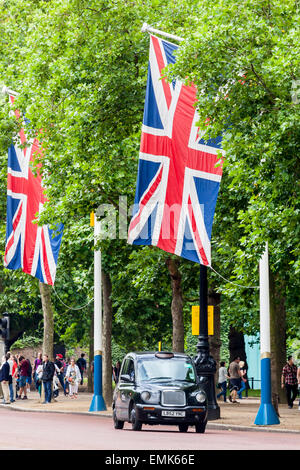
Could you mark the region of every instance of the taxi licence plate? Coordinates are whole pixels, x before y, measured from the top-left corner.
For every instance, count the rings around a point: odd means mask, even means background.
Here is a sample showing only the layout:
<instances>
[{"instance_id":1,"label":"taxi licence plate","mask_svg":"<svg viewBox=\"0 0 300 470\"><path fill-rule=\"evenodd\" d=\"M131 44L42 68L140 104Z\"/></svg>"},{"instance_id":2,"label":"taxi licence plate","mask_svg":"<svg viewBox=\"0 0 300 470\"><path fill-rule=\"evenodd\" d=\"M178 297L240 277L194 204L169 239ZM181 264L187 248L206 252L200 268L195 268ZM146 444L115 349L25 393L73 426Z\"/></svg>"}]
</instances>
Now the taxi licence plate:
<instances>
[{"instance_id":1,"label":"taxi licence plate","mask_svg":"<svg viewBox=\"0 0 300 470\"><path fill-rule=\"evenodd\" d=\"M185 411L177 411L167 410L163 410L162 412L162 416L169 417L185 417L186 414Z\"/></svg>"}]
</instances>

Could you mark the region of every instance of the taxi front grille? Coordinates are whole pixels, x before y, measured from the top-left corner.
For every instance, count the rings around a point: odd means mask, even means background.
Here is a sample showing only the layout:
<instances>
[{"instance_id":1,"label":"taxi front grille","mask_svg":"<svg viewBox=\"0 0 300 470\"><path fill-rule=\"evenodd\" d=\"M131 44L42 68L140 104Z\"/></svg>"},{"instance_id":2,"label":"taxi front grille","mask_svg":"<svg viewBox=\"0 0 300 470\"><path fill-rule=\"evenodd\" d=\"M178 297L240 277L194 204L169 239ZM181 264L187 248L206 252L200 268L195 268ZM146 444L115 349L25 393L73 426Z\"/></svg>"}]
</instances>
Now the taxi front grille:
<instances>
[{"instance_id":1,"label":"taxi front grille","mask_svg":"<svg viewBox=\"0 0 300 470\"><path fill-rule=\"evenodd\" d=\"M185 406L186 404L186 399L185 394L183 391L177 390L166 390L162 391L162 405L165 406Z\"/></svg>"}]
</instances>

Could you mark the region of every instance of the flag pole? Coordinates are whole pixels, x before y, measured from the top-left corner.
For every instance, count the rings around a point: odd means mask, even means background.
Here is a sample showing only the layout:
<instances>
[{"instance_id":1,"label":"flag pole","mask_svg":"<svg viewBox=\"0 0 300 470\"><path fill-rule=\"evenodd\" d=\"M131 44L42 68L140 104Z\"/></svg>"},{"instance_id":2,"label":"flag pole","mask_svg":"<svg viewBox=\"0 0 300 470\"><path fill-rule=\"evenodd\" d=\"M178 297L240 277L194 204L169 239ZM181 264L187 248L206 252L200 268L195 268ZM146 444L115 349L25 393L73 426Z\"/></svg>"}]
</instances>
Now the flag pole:
<instances>
[{"instance_id":1,"label":"flag pole","mask_svg":"<svg viewBox=\"0 0 300 470\"><path fill-rule=\"evenodd\" d=\"M261 364L261 403L254 424L259 425L266 425L281 424L273 406L271 400L271 368L270 325L270 313L269 290L269 272L268 249L268 242L265 245L265 251L259 263L260 289L260 342Z\"/></svg>"},{"instance_id":2,"label":"flag pole","mask_svg":"<svg viewBox=\"0 0 300 470\"><path fill-rule=\"evenodd\" d=\"M143 25L141 29L142 32L150 32L155 34L159 34L168 38L179 41L184 41L184 38L171 34L165 32L154 28L147 24L148 23L143 23Z\"/></svg>"},{"instance_id":3,"label":"flag pole","mask_svg":"<svg viewBox=\"0 0 300 470\"><path fill-rule=\"evenodd\" d=\"M94 395L89 410L90 412L105 411L106 407L102 393L102 298L101 263L101 249L95 249L94 254ZM101 222L96 215L91 218L91 225L94 225L94 244L96 245L101 233Z\"/></svg>"}]
</instances>

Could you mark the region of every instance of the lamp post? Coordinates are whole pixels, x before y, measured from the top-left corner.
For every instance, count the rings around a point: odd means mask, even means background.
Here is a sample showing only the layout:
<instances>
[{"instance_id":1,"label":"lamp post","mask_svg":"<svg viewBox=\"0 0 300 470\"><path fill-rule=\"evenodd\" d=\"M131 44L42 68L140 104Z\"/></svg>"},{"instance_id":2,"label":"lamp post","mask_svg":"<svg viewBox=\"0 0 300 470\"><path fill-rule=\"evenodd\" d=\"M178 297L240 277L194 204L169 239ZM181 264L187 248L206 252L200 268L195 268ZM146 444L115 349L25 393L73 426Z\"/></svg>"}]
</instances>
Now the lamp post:
<instances>
[{"instance_id":1,"label":"lamp post","mask_svg":"<svg viewBox=\"0 0 300 470\"><path fill-rule=\"evenodd\" d=\"M106 410L106 406L102 394L102 301L101 262L101 251L95 249L94 254L94 394L89 411L93 412ZM94 224L94 242L95 246L101 234L101 221L96 218L98 217L91 217L91 225Z\"/></svg>"},{"instance_id":2,"label":"lamp post","mask_svg":"<svg viewBox=\"0 0 300 470\"><path fill-rule=\"evenodd\" d=\"M197 355L195 359L195 365L200 382L203 386L208 398L208 420L220 419L220 408L216 401L215 390L215 382L214 377L216 370L216 363L212 356L209 353L208 330L208 309L207 300L208 296L207 273L207 267L201 264L200 267L200 303L199 326L199 333L197 347Z\"/></svg>"}]
</instances>

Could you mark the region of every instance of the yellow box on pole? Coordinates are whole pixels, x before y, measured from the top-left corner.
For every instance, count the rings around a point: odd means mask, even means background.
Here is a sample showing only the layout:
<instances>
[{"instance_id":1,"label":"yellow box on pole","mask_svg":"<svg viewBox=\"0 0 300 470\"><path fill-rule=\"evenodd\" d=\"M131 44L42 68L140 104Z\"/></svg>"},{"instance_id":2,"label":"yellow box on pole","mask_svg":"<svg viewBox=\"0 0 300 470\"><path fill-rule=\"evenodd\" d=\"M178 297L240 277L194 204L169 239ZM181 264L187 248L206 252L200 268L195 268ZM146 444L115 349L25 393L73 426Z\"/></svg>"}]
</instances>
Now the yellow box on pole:
<instances>
[{"instance_id":1,"label":"yellow box on pole","mask_svg":"<svg viewBox=\"0 0 300 470\"><path fill-rule=\"evenodd\" d=\"M95 221L94 216L94 212L91 212L90 215L90 226L93 227L94 227L94 219Z\"/></svg>"},{"instance_id":2,"label":"yellow box on pole","mask_svg":"<svg viewBox=\"0 0 300 470\"><path fill-rule=\"evenodd\" d=\"M162 343L160 340L158 343L158 351L161 351L162 349Z\"/></svg>"},{"instance_id":3,"label":"yellow box on pole","mask_svg":"<svg viewBox=\"0 0 300 470\"><path fill-rule=\"evenodd\" d=\"M199 335L199 321L200 307L198 306L192 306L192 335ZM214 316L213 318L214 307L212 306L208 306L208 335L213 335L214 333Z\"/></svg>"}]
</instances>

